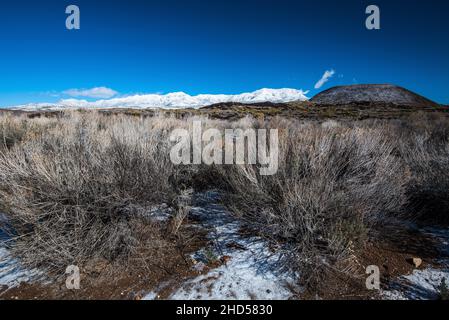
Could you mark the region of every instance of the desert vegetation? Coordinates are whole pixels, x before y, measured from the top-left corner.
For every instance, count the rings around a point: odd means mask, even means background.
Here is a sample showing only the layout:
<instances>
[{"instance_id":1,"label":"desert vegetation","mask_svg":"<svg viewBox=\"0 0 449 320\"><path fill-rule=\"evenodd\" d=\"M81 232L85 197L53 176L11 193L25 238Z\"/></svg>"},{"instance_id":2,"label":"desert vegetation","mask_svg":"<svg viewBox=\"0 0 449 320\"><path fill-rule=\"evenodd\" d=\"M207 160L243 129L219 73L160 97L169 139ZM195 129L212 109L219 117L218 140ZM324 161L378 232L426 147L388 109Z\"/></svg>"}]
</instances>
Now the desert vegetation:
<instances>
[{"instance_id":1,"label":"desert vegetation","mask_svg":"<svg viewBox=\"0 0 449 320\"><path fill-rule=\"evenodd\" d=\"M223 202L250 231L266 238L276 250L282 250L284 259L279 267L297 273L302 282L313 289L326 272L354 273L358 264L359 252L372 242L381 240L389 225L402 220L431 221L435 223L448 223L449 196L447 192L449 185L449 120L444 116L433 115L394 120L336 121L306 121L275 117L268 119L247 117L233 122L200 118L206 127L225 128L279 128L280 149L278 173L272 176L260 176L257 165L191 166L174 166L170 160L170 132L176 128L191 128L193 118L183 119L158 115L148 117L71 111L52 117L0 116L0 209L7 217L2 226L12 237L8 245L24 264L62 275L67 264L88 265L92 260L103 259L112 264L132 266L139 262L149 269L175 269L168 257L187 254L178 248L185 248L194 235L188 232L188 197L196 191L216 189L223 195ZM153 220L150 212L163 204L170 217L164 222Z\"/></svg>"},{"instance_id":2,"label":"desert vegetation","mask_svg":"<svg viewBox=\"0 0 449 320\"><path fill-rule=\"evenodd\" d=\"M286 264L302 274L302 280L316 280L315 276L322 275L325 267L338 268L350 272L355 259L354 252L367 242L373 231L378 230L387 222L389 217L399 217L404 200L405 172L401 160L393 154L394 145L385 138L384 127L376 128L338 126L327 127L319 124L298 124L286 123L283 132L281 149L280 170L275 176L261 176L251 167L230 167L222 171L228 186L229 202L235 212L265 236L280 244L288 260L295 264Z\"/></svg>"},{"instance_id":3,"label":"desert vegetation","mask_svg":"<svg viewBox=\"0 0 449 320\"><path fill-rule=\"evenodd\" d=\"M72 264L85 266L94 260L102 259L123 266L132 261L142 263L147 267L168 269L172 267L167 257L176 255L182 231L180 226L165 225L151 220L148 212L164 203L174 209L173 218L182 212L178 199L176 183L178 169L170 163L168 133L174 123L133 119L126 117L100 117L94 114L68 113L59 118L43 118L30 120L22 118L1 118L2 141L0 166L1 178L1 211L7 215L7 222L2 228L12 234L11 248L24 264L45 269L56 275L63 275L66 267Z\"/></svg>"}]
</instances>

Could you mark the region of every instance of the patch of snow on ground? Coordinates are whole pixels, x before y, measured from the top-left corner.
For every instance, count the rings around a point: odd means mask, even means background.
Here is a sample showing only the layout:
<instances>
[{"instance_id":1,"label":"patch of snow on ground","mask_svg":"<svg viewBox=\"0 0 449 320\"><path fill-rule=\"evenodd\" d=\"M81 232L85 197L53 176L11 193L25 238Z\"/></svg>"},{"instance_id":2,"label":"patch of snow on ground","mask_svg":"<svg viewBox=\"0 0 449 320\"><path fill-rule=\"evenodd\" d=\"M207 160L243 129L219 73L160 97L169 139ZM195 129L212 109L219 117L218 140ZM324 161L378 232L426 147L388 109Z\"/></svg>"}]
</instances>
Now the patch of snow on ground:
<instances>
[{"instance_id":1,"label":"patch of snow on ground","mask_svg":"<svg viewBox=\"0 0 449 320\"><path fill-rule=\"evenodd\" d=\"M449 269L440 270L433 268L427 268L423 270L415 270L413 274L401 277L398 281L392 284L392 290L383 292L384 298L391 300L433 300L438 298L438 288L444 278L447 285L449 281Z\"/></svg>"},{"instance_id":2,"label":"patch of snow on ground","mask_svg":"<svg viewBox=\"0 0 449 320\"><path fill-rule=\"evenodd\" d=\"M40 275L38 271L34 270L29 270L22 267L18 261L11 256L7 249L3 248L0 248L0 286L6 286L10 288L18 285L23 282L30 282L35 279Z\"/></svg>"},{"instance_id":3,"label":"patch of snow on ground","mask_svg":"<svg viewBox=\"0 0 449 320\"><path fill-rule=\"evenodd\" d=\"M41 274L36 270L29 270L22 267L17 259L11 256L9 251L6 246L6 242L10 240L7 234L0 229L0 286L6 286L10 288L17 286L22 282L30 282L33 280L38 278ZM0 219L4 222L6 218L0 214Z\"/></svg>"},{"instance_id":4,"label":"patch of snow on ground","mask_svg":"<svg viewBox=\"0 0 449 320\"><path fill-rule=\"evenodd\" d=\"M159 206L154 206L150 208L144 210L143 216L144 216L150 219L151 221L156 222L163 222L168 221L172 214L171 209L165 204L163 204Z\"/></svg>"},{"instance_id":5,"label":"patch of snow on ground","mask_svg":"<svg viewBox=\"0 0 449 320\"><path fill-rule=\"evenodd\" d=\"M196 206L192 208L191 215L201 222L204 227L209 230L210 248L204 248L191 257L198 262L196 266L199 270L206 265L211 258L229 257L227 263L209 271L208 273L186 281L183 285L170 295L169 299L179 300L183 299L190 300L248 299L269 300L282 300L289 299L294 294L287 287L294 287L293 276L280 271L279 263L280 255L271 251L266 241L256 237L245 237L240 234L241 223L230 215L224 207L217 203L219 199L218 194L210 192L199 196ZM158 296L157 292L151 292L144 298L153 299Z\"/></svg>"}]
</instances>

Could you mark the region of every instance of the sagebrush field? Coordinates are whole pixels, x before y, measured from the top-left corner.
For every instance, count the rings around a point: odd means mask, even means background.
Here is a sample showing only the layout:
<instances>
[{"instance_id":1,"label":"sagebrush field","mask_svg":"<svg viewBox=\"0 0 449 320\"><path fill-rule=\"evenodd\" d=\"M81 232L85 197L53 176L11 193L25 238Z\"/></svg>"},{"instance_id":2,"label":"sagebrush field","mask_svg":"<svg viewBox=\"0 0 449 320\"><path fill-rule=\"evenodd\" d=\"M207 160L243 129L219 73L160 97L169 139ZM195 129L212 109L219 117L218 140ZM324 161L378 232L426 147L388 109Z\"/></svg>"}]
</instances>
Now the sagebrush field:
<instances>
[{"instance_id":1,"label":"sagebrush field","mask_svg":"<svg viewBox=\"0 0 449 320\"><path fill-rule=\"evenodd\" d=\"M343 294L371 296L361 286L366 265L375 259L367 253L388 249L402 258L406 253L424 256L426 252L408 252L411 248L391 238L407 231L409 223L443 225L449 222L449 120L445 115L413 115L397 120L301 120L274 116L266 119L247 117L236 121L214 120L201 116L179 119L165 115L143 117L119 114L104 114L94 111L69 111L50 117L29 117L4 114L0 117L0 210L5 216L0 227L8 234L7 248L26 268L37 268L55 283L62 282L67 265L77 265L86 272L89 283L77 297L105 297L98 290L105 282L118 284L119 289L109 291L107 297L123 298L123 288L152 289L168 279L180 282L191 276L192 261L189 255L207 245L207 238L189 213L195 194L212 190L220 194L222 204L243 227L245 234L262 238L279 257L278 271L295 275L295 285L303 289L303 297L312 297L316 294L340 298ZM172 164L168 155L172 144L168 136L176 128L191 128L193 119L200 119L205 127L226 128L275 128L279 130L279 171L273 176L261 176L256 165L178 166ZM59 289L39 284L49 297L71 298ZM356 282L348 288L335 289L330 278ZM168 219L152 219L151 211L164 211ZM207 267L211 269L227 261L217 256Z\"/></svg>"}]
</instances>

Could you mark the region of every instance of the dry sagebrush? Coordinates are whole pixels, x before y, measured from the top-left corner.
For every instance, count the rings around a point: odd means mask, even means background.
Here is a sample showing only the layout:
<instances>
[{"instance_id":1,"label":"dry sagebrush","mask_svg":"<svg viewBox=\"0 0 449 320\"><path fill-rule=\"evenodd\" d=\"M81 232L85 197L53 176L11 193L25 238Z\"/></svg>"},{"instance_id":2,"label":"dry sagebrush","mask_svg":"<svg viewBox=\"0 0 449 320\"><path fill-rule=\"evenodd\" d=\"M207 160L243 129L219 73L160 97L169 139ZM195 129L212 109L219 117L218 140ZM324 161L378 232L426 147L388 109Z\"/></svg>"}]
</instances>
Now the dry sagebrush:
<instances>
[{"instance_id":1,"label":"dry sagebrush","mask_svg":"<svg viewBox=\"0 0 449 320\"><path fill-rule=\"evenodd\" d=\"M381 230L389 215L396 216L400 214L404 199L404 189L405 177L401 160L394 155L394 144L384 138L385 128L372 129L360 127L330 126L310 123L306 125L287 121L280 137L280 157L278 173L272 176L260 176L256 166L233 166L220 168L224 180L226 180L230 207L252 227L266 237L282 245L286 258L284 265L300 272L304 281L313 280L326 269L332 268L349 271L353 266L354 250L363 246L368 238Z\"/></svg>"},{"instance_id":2,"label":"dry sagebrush","mask_svg":"<svg viewBox=\"0 0 449 320\"><path fill-rule=\"evenodd\" d=\"M314 282L322 272L331 269L350 272L357 261L356 252L372 239L381 239L384 226L393 218L398 218L412 211L423 216L447 217L449 178L447 169L449 156L448 119L433 120L342 122L302 122L277 118L267 121L246 118L232 123L195 118L181 121L163 117L143 118L124 116L103 116L93 112L71 112L57 118L30 119L7 117L0 117L0 210L6 213L15 237L13 249L27 264L61 269L70 264L83 264L98 256L113 261L128 258L143 247L147 259L164 259L163 252L174 253L166 233L178 233L189 210L186 190L193 187L200 191L218 187L225 195L225 204L252 229L278 245L285 252L284 267L300 272L303 280ZM169 135L174 128L191 129L193 120L202 120L205 128L280 128L279 172L272 176L260 176L258 166L174 166L169 159L170 147ZM144 218L148 208L165 202L174 208L175 214L167 230L152 224Z\"/></svg>"},{"instance_id":3,"label":"dry sagebrush","mask_svg":"<svg viewBox=\"0 0 449 320\"><path fill-rule=\"evenodd\" d=\"M176 183L176 171L169 158L169 142L168 135L174 123L169 119L141 119L121 116L105 117L94 114L67 113L60 119L39 120L46 130L35 130L30 139L15 139L21 142L0 151L0 209L7 214L9 230L13 230L15 238L13 249L26 264L53 268L58 271L71 264L81 265L92 258L99 257L113 260L126 257L141 244L137 229L141 228L143 213L145 208L164 203L170 204L176 196L175 188L170 182ZM10 127L23 127L30 119L7 119ZM26 129L23 136L32 135Z\"/></svg>"}]
</instances>

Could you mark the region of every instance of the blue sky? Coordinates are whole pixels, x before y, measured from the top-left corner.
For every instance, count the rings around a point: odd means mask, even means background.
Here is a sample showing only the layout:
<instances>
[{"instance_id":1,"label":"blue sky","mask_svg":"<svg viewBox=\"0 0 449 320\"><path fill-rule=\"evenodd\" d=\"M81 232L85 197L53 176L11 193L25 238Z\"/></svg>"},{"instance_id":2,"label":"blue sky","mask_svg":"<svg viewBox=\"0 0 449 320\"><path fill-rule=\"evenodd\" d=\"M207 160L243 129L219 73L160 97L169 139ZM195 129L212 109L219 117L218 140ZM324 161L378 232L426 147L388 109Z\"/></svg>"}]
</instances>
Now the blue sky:
<instances>
[{"instance_id":1,"label":"blue sky","mask_svg":"<svg viewBox=\"0 0 449 320\"><path fill-rule=\"evenodd\" d=\"M166 93L180 91L193 95L201 93L218 93L233 94L252 91L262 88L292 88L310 90L309 96L334 85L358 83L393 83L406 87L441 103L449 103L449 26L447 22L449 2L442 0L399 0L377 1L344 0L340 1L246 0L145 0L116 1L112 0L51 0L29 1L1 2L0 10L0 106L37 102L53 102L73 96L83 90L98 87L112 88L118 96L139 93ZM370 4L377 4L381 11L381 30L371 32L365 28L365 8ZM65 28L65 7L71 4L79 5L81 12L81 30L70 31ZM326 70L335 70L333 76L319 89L313 88Z\"/></svg>"}]
</instances>

